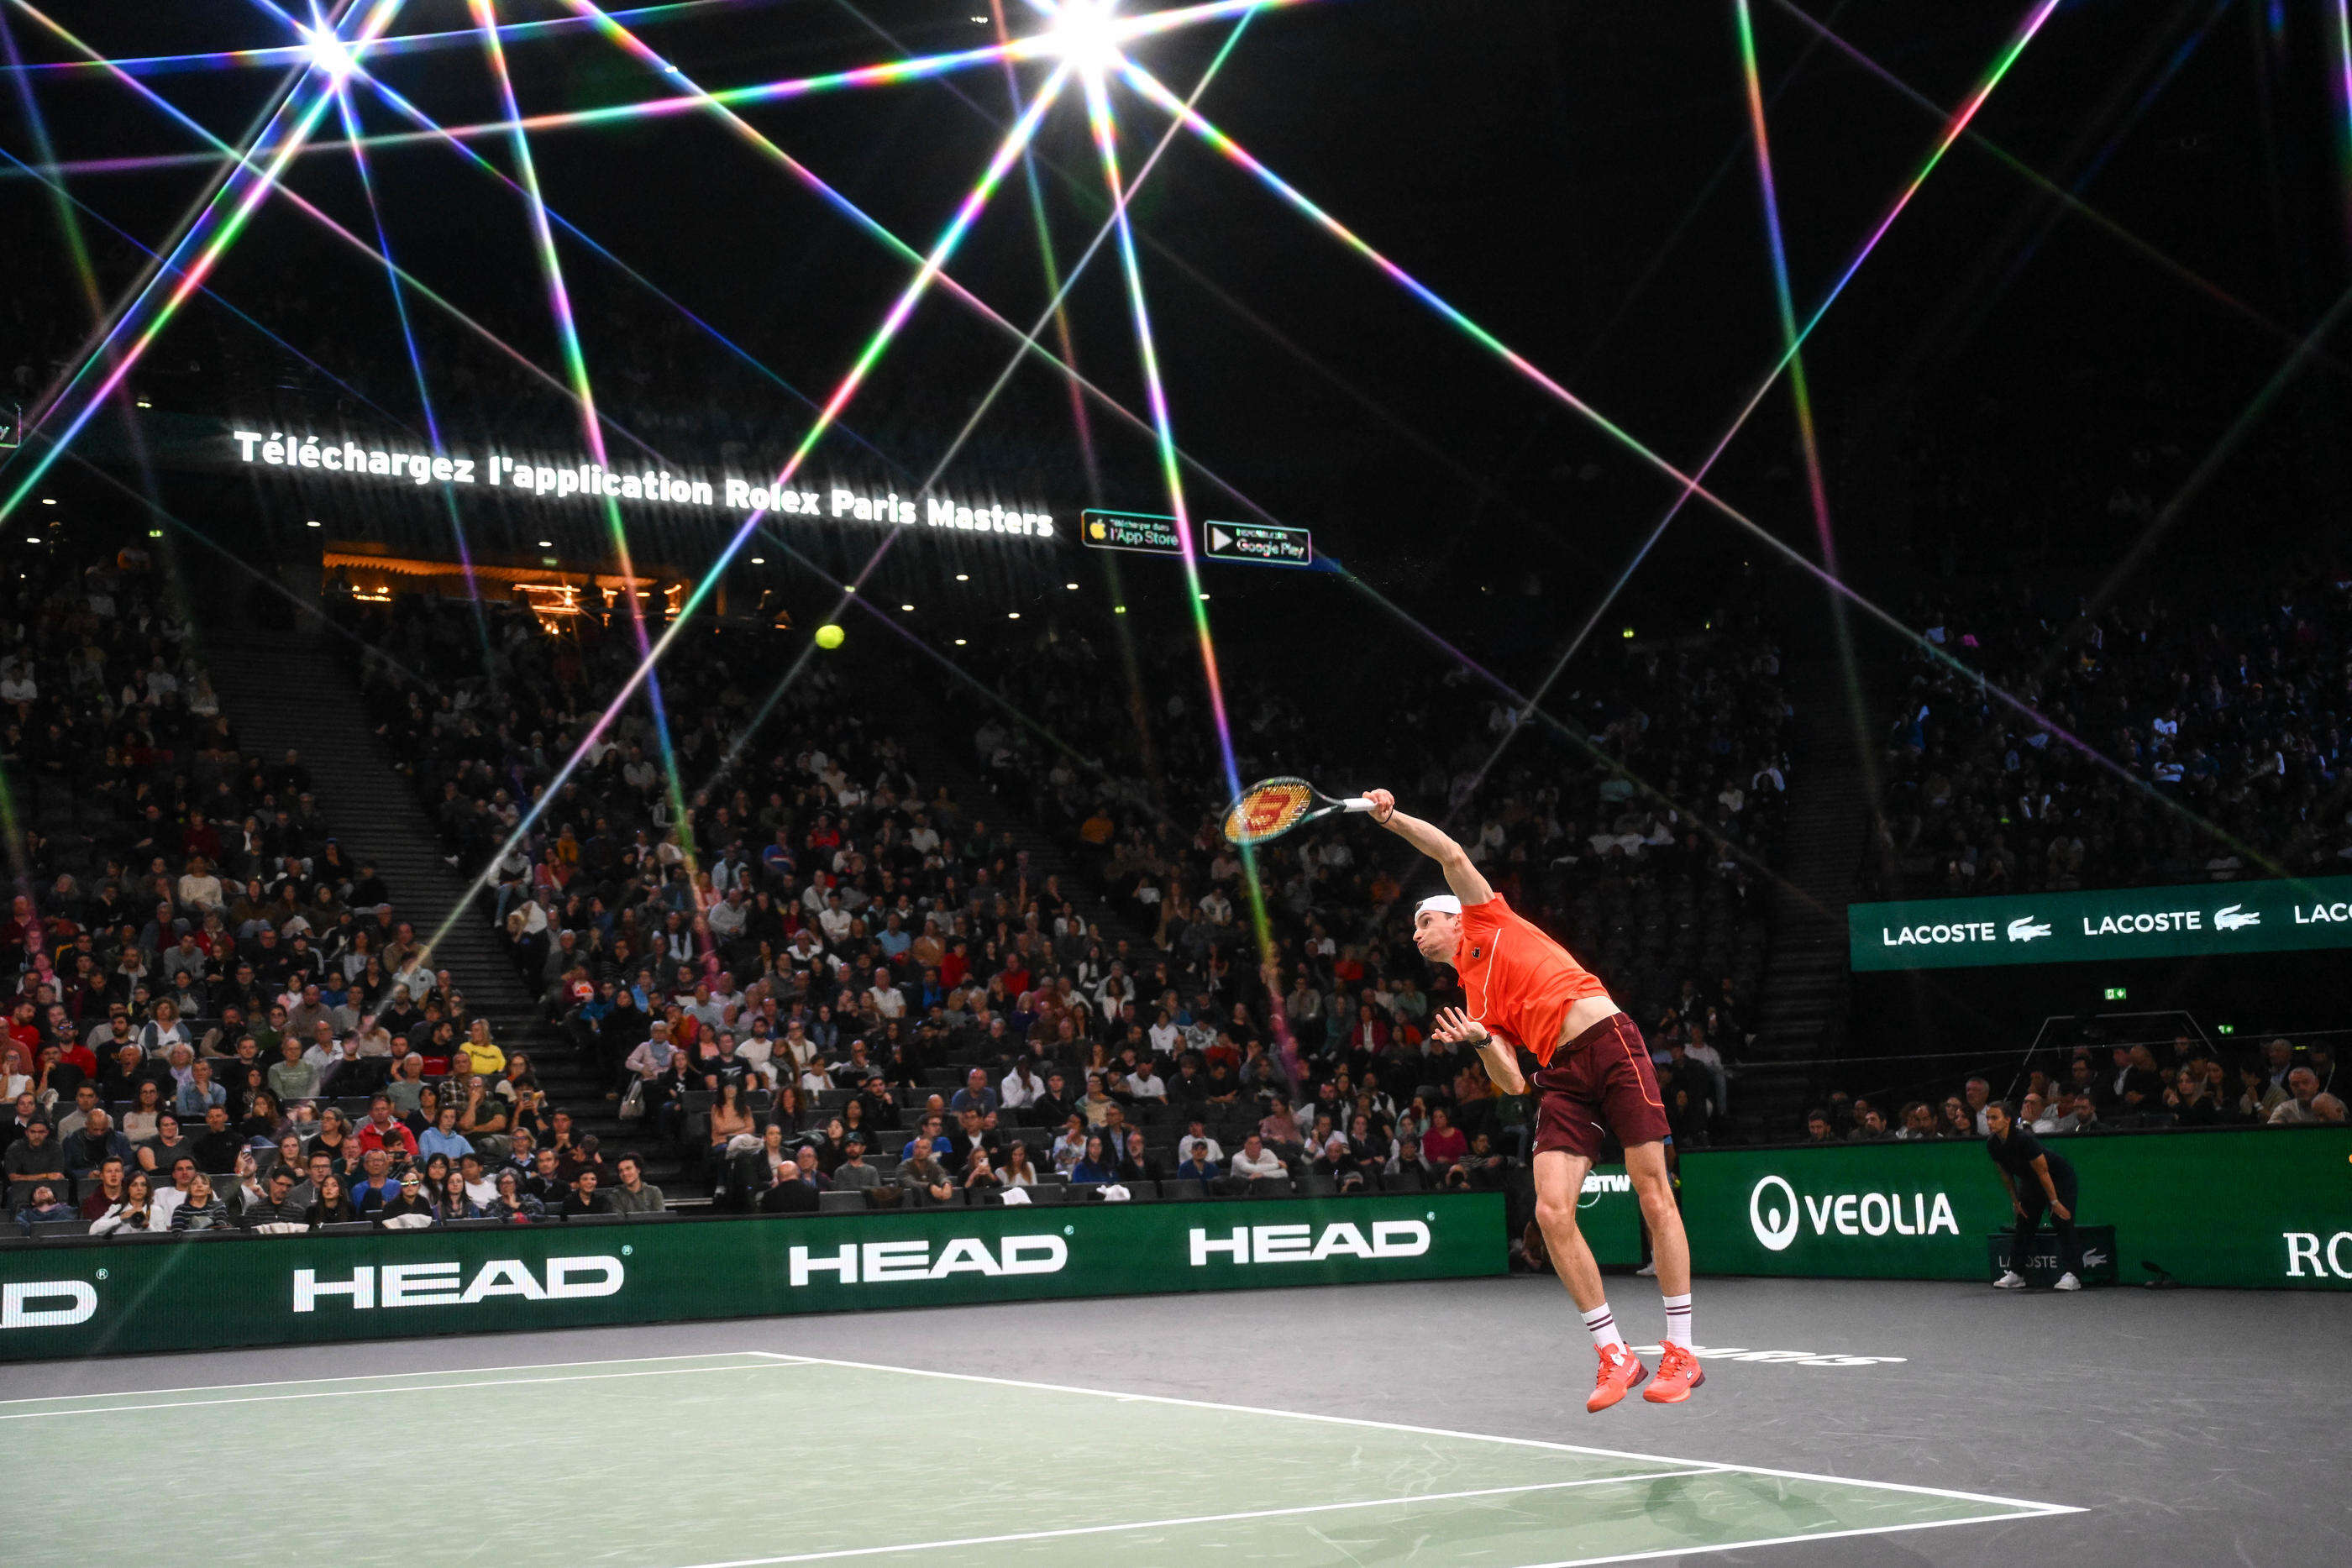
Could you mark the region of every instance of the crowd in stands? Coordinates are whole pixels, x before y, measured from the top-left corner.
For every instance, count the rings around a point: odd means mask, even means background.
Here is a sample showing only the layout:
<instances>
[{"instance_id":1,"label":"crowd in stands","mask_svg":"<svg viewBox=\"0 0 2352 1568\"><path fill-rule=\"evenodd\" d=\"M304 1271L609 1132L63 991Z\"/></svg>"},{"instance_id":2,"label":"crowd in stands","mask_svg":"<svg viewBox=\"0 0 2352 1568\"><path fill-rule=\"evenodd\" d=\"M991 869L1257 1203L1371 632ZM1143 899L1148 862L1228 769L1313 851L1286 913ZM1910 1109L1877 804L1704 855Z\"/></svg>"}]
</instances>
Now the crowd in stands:
<instances>
[{"instance_id":1,"label":"crowd in stands","mask_svg":"<svg viewBox=\"0 0 2352 1568\"><path fill-rule=\"evenodd\" d=\"M0 693L18 892L0 929L9 994L0 1051L0 1165L9 1209L28 1224L72 1221L115 1230L481 1218L495 1207L500 1165L515 1164L523 1198L561 1207L578 1194L533 1189L533 1144L556 1149L568 1178L603 1165L542 1102L528 1057L501 1051L445 969L438 972L373 865L346 856L320 813L299 753L267 759L243 752L162 579L138 550L83 560L58 546L24 555L20 575L0 584Z\"/></svg>"},{"instance_id":2,"label":"crowd in stands","mask_svg":"<svg viewBox=\"0 0 2352 1568\"><path fill-rule=\"evenodd\" d=\"M2039 1134L2343 1124L2352 1077L2337 1066L2334 1047L2324 1040L2273 1039L2259 1051L2239 1052L2185 1036L2171 1040L2074 1050L2061 1069L2029 1068L2000 1091L2021 1124ZM1978 1075L1940 1096L1860 1097L1840 1091L1806 1116L1805 1142L1911 1142L1985 1137L1984 1107L1996 1096L1992 1080Z\"/></svg>"},{"instance_id":3,"label":"crowd in stands","mask_svg":"<svg viewBox=\"0 0 2352 1568\"><path fill-rule=\"evenodd\" d=\"M1082 767L1026 755L1000 720L982 727L974 772L1011 782L1002 810L1034 799L1076 878L1071 886L919 764L901 734L937 721L918 701L849 689L821 664L772 694L756 673L786 669L769 632L690 629L660 666L668 750L646 700L632 703L556 782L636 657L624 624L552 634L524 614L496 613L487 658L466 606L408 598L355 608L371 714L408 767L457 865L496 865L497 913L518 966L625 1118L676 1139L728 1204L800 1207L846 1186L870 1203L960 1201L1036 1187L1235 1190L1275 1180L1314 1190L1504 1184L1526 1156L1523 1108L1497 1099L1472 1054L1430 1040L1425 1020L1451 975L1432 975L1404 938L1402 877L1427 877L1386 842L1341 828L1262 854L1273 962L1255 945L1240 862L1218 837L1215 791L1163 781L1219 778L1205 717L1180 702L1156 718L1158 784L1131 752ZM1702 1142L1721 1114L1762 947L1754 893L1776 831L1786 765L1776 653L1761 627L1746 622L1685 645L1639 649L1577 696L1577 737L1523 737L1524 754L1481 779L1479 766L1513 716L1459 684L1433 689L1404 727L1413 743L1336 742L1317 770L1373 769L1463 808L1460 830L1514 904L1556 927L1644 1014L1686 1139ZM1087 706L1107 685L1081 631L1055 626L999 688L1005 704L1096 744L1126 727ZM1317 728L1267 691L1241 691L1254 771L1294 768Z\"/></svg>"},{"instance_id":4,"label":"crowd in stands","mask_svg":"<svg viewBox=\"0 0 2352 1568\"><path fill-rule=\"evenodd\" d=\"M2284 573L2261 594L2228 589L2118 601L2088 615L2019 587L1948 592L1916 612L1924 635L1958 663L2039 710L2055 729L2039 727L1952 664L1918 653L1906 664L1906 687L1887 739L1883 814L1865 875L1868 896L1983 894L2277 876L2352 874L2352 808L2341 783L2352 753L2352 580L2340 571ZM2105 755L2105 764L2085 755L2067 735Z\"/></svg>"}]
</instances>

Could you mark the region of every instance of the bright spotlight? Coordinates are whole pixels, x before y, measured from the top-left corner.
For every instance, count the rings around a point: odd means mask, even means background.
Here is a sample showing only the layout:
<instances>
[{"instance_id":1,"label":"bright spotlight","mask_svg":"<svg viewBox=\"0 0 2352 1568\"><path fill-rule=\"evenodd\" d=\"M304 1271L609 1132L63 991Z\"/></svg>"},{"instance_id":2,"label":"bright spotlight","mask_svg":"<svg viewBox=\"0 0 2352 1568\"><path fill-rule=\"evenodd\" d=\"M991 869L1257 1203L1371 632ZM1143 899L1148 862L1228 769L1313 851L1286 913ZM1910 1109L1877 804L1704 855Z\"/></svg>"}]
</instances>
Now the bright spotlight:
<instances>
[{"instance_id":1,"label":"bright spotlight","mask_svg":"<svg viewBox=\"0 0 2352 1568\"><path fill-rule=\"evenodd\" d=\"M310 61L312 68L338 84L347 78L354 69L356 64L344 42L329 26L303 30Z\"/></svg>"},{"instance_id":2,"label":"bright spotlight","mask_svg":"<svg viewBox=\"0 0 2352 1568\"><path fill-rule=\"evenodd\" d=\"M1083 70L1100 72L1115 68L1118 59L1118 42L1113 30L1117 0L1065 0L1048 30L1060 53Z\"/></svg>"}]
</instances>

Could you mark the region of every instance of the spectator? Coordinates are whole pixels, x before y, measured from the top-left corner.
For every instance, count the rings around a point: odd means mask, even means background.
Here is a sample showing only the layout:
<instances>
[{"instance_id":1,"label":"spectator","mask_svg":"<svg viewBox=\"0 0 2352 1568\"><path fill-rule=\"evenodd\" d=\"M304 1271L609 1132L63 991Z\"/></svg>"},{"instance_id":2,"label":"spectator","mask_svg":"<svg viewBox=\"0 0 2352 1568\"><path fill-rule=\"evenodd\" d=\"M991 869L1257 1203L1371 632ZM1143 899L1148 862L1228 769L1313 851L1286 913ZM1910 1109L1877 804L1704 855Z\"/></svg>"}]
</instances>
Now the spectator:
<instances>
[{"instance_id":1,"label":"spectator","mask_svg":"<svg viewBox=\"0 0 2352 1568\"><path fill-rule=\"evenodd\" d=\"M984 1114L997 1111L1000 1104L999 1092L989 1087L986 1071L975 1066L967 1074L964 1087L959 1089L949 1103L950 1113L974 1112Z\"/></svg>"},{"instance_id":2,"label":"spectator","mask_svg":"<svg viewBox=\"0 0 2352 1568\"><path fill-rule=\"evenodd\" d=\"M2270 1112L2265 1120L2268 1125L2311 1124L2330 1119L2315 1106L2319 1092L2319 1082L2316 1074L2307 1066L2297 1066L2288 1073L2286 1082L2288 1092Z\"/></svg>"},{"instance_id":3,"label":"spectator","mask_svg":"<svg viewBox=\"0 0 2352 1568\"><path fill-rule=\"evenodd\" d=\"M239 1218L244 1228L268 1234L289 1233L309 1228L306 1209L293 1202L291 1195L295 1181L295 1172L282 1166L269 1172L263 1180L259 1197L247 1201Z\"/></svg>"},{"instance_id":4,"label":"spectator","mask_svg":"<svg viewBox=\"0 0 2352 1568\"><path fill-rule=\"evenodd\" d=\"M127 1167L134 1162L129 1141L113 1130L110 1117L103 1107L90 1109L80 1131L67 1139L61 1155L67 1172L78 1179L89 1177L109 1158L119 1158Z\"/></svg>"},{"instance_id":5,"label":"spectator","mask_svg":"<svg viewBox=\"0 0 2352 1568\"><path fill-rule=\"evenodd\" d=\"M183 1233L226 1229L232 1221L226 1204L215 1194L211 1178L201 1173L193 1175L184 1198L172 1212L168 1227L173 1233Z\"/></svg>"},{"instance_id":6,"label":"spectator","mask_svg":"<svg viewBox=\"0 0 2352 1568\"><path fill-rule=\"evenodd\" d=\"M844 1144L844 1158L832 1174L835 1188L841 1190L873 1190L880 1186L882 1179L879 1171L865 1162L866 1147L863 1138L855 1133L847 1134Z\"/></svg>"},{"instance_id":7,"label":"spectator","mask_svg":"<svg viewBox=\"0 0 2352 1568\"><path fill-rule=\"evenodd\" d=\"M186 1199L197 1174L193 1157L184 1155L173 1163L168 1181L150 1187L152 1195L151 1228L172 1229L171 1220L177 1209Z\"/></svg>"},{"instance_id":8,"label":"spectator","mask_svg":"<svg viewBox=\"0 0 2352 1568\"><path fill-rule=\"evenodd\" d=\"M936 1113L929 1113L922 1118L917 1136L909 1140L901 1147L900 1157L902 1162L915 1158L919 1152L940 1157L952 1156L952 1142L942 1131L941 1117Z\"/></svg>"},{"instance_id":9,"label":"spectator","mask_svg":"<svg viewBox=\"0 0 2352 1568\"><path fill-rule=\"evenodd\" d=\"M540 1200L522 1190L520 1176L517 1172L509 1168L500 1170L496 1176L496 1197L485 1209L487 1217L515 1224L531 1224L543 1218L545 1210Z\"/></svg>"},{"instance_id":10,"label":"spectator","mask_svg":"<svg viewBox=\"0 0 2352 1568\"><path fill-rule=\"evenodd\" d=\"M120 1195L90 1225L89 1233L94 1236L111 1235L120 1232L144 1232L155 1227L150 1180L144 1172L133 1172L123 1182Z\"/></svg>"},{"instance_id":11,"label":"spectator","mask_svg":"<svg viewBox=\"0 0 2352 1568\"><path fill-rule=\"evenodd\" d=\"M459 1109L454 1104L444 1104L437 1109L434 1124L415 1140L418 1155L429 1159L437 1154L454 1161L475 1151L471 1141L457 1130Z\"/></svg>"},{"instance_id":12,"label":"spectator","mask_svg":"<svg viewBox=\"0 0 2352 1568\"><path fill-rule=\"evenodd\" d=\"M1069 1173L1069 1180L1074 1184L1108 1184L1119 1180L1119 1173L1110 1156L1107 1154L1101 1135L1097 1134L1087 1135L1083 1155Z\"/></svg>"},{"instance_id":13,"label":"spectator","mask_svg":"<svg viewBox=\"0 0 2352 1568\"><path fill-rule=\"evenodd\" d=\"M80 1203L80 1218L93 1221L121 1204L124 1194L128 1166L122 1159L110 1157L100 1164L92 1189L84 1195Z\"/></svg>"},{"instance_id":14,"label":"spectator","mask_svg":"<svg viewBox=\"0 0 2352 1568\"><path fill-rule=\"evenodd\" d=\"M465 1178L461 1171L446 1171L439 1177L436 1192L435 1217L439 1223L447 1224L484 1217L484 1212L467 1189Z\"/></svg>"},{"instance_id":15,"label":"spectator","mask_svg":"<svg viewBox=\"0 0 2352 1568\"><path fill-rule=\"evenodd\" d=\"M396 1194L373 1210L376 1222L386 1229L420 1229L435 1226L438 1218L435 1204L427 1194L423 1172L413 1166L402 1171Z\"/></svg>"},{"instance_id":16,"label":"spectator","mask_svg":"<svg viewBox=\"0 0 2352 1568\"><path fill-rule=\"evenodd\" d=\"M372 1096L369 1112L353 1134L362 1156L372 1150L383 1149L396 1161L413 1160L418 1156L419 1147L415 1135L394 1115L393 1095L388 1092Z\"/></svg>"},{"instance_id":17,"label":"spectator","mask_svg":"<svg viewBox=\"0 0 2352 1568\"><path fill-rule=\"evenodd\" d=\"M1446 1186L1455 1187L1481 1190L1499 1190L1507 1175L1507 1162L1492 1149L1490 1137L1482 1132L1474 1139L1467 1155L1446 1173Z\"/></svg>"},{"instance_id":18,"label":"spectator","mask_svg":"<svg viewBox=\"0 0 2352 1568\"><path fill-rule=\"evenodd\" d=\"M351 1223L360 1220L361 1216L352 1200L341 1177L330 1169L316 1179L315 1189L304 1209L304 1222L313 1229L330 1224Z\"/></svg>"},{"instance_id":19,"label":"spectator","mask_svg":"<svg viewBox=\"0 0 2352 1568\"><path fill-rule=\"evenodd\" d=\"M1282 1159L1266 1147L1262 1134L1254 1132L1245 1138L1242 1148L1232 1159L1230 1172L1233 1178L1242 1181L1281 1178L1287 1176L1287 1168Z\"/></svg>"},{"instance_id":20,"label":"spectator","mask_svg":"<svg viewBox=\"0 0 2352 1568\"><path fill-rule=\"evenodd\" d=\"M57 1187L47 1182L37 1182L32 1185L26 1204L16 1210L16 1218L20 1227L27 1230L36 1224L55 1223L79 1219L73 1207L58 1199Z\"/></svg>"},{"instance_id":21,"label":"spectator","mask_svg":"<svg viewBox=\"0 0 2352 1568\"><path fill-rule=\"evenodd\" d=\"M567 1219L587 1215L601 1215L613 1213L610 1198L599 1190L600 1183L598 1172L592 1167L582 1169L572 1184L570 1193L562 1203L562 1213Z\"/></svg>"},{"instance_id":22,"label":"spectator","mask_svg":"<svg viewBox=\"0 0 2352 1568\"><path fill-rule=\"evenodd\" d=\"M1207 1185L1215 1182L1223 1173L1213 1144L1204 1138L1191 1143L1175 1172L1175 1180L1192 1181Z\"/></svg>"},{"instance_id":23,"label":"spectator","mask_svg":"<svg viewBox=\"0 0 2352 1568\"><path fill-rule=\"evenodd\" d=\"M641 1158L634 1154L625 1154L616 1163L617 1185L607 1197L610 1212L626 1215L663 1212L667 1207L661 1188L643 1181Z\"/></svg>"},{"instance_id":24,"label":"spectator","mask_svg":"<svg viewBox=\"0 0 2352 1568\"><path fill-rule=\"evenodd\" d=\"M1082 1115L1074 1113L1064 1120L1061 1130L1051 1146L1050 1156L1056 1170L1066 1176L1085 1155L1088 1136Z\"/></svg>"},{"instance_id":25,"label":"spectator","mask_svg":"<svg viewBox=\"0 0 2352 1568\"><path fill-rule=\"evenodd\" d=\"M1469 1145L1460 1130L1453 1125L1449 1113L1444 1107L1433 1107L1430 1129L1422 1138L1422 1154L1431 1166L1442 1173L1448 1171L1469 1153Z\"/></svg>"},{"instance_id":26,"label":"spectator","mask_svg":"<svg viewBox=\"0 0 2352 1568\"><path fill-rule=\"evenodd\" d=\"M372 1218L399 1196L399 1178L393 1174L391 1151L381 1145L362 1155L361 1177L352 1183L348 1196L359 1218Z\"/></svg>"},{"instance_id":27,"label":"spectator","mask_svg":"<svg viewBox=\"0 0 2352 1568\"><path fill-rule=\"evenodd\" d=\"M820 1208L820 1191L813 1166L804 1168L795 1159L780 1166L777 1177L759 1197L759 1207L764 1213L814 1213Z\"/></svg>"},{"instance_id":28,"label":"spectator","mask_svg":"<svg viewBox=\"0 0 2352 1568\"><path fill-rule=\"evenodd\" d=\"M956 1189L954 1181L931 1148L924 1147L902 1158L896 1176L897 1186L921 1207L952 1201Z\"/></svg>"}]
</instances>

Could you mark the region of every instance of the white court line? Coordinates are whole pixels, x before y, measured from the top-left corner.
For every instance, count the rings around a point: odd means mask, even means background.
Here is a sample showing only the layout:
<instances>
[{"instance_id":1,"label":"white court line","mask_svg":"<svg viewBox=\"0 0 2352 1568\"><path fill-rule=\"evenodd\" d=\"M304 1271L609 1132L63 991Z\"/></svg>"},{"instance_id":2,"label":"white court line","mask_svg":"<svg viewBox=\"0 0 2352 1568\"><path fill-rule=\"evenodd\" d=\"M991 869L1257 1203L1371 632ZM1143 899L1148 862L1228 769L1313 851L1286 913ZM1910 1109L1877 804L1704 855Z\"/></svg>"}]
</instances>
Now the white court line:
<instances>
[{"instance_id":1,"label":"white court line","mask_svg":"<svg viewBox=\"0 0 2352 1568\"><path fill-rule=\"evenodd\" d=\"M714 1360L732 1356L761 1356L772 1359L772 1352L730 1351L481 1367L443 1368L422 1372L411 1370L373 1374L271 1380L207 1385L89 1393L74 1393L0 1399L0 1405L146 1396L184 1393L221 1392L241 1389L440 1375L460 1375L495 1372L530 1372L580 1366L600 1366L688 1360Z\"/></svg>"},{"instance_id":2,"label":"white court line","mask_svg":"<svg viewBox=\"0 0 2352 1568\"><path fill-rule=\"evenodd\" d=\"M1467 1500L1718 1473L1722 1467L1699 1466L1675 1470L1347 1501L1195 1516L1129 1521L927 1542L841 1549L698 1563L689 1568L770 1568L774 1565L1068 1538L1072 1537L1322 1513L1355 1509Z\"/></svg>"},{"instance_id":3,"label":"white court line","mask_svg":"<svg viewBox=\"0 0 2352 1568\"><path fill-rule=\"evenodd\" d=\"M1609 1555L1559 1560L1526 1565L1522 1568L1592 1568L1596 1565L1747 1550L1750 1548L1873 1535L2080 1512L2084 1510L2052 1505L2039 1512L1994 1514L1953 1520L1920 1521L1876 1527L1865 1527L1730 1542L1708 1545L1688 1545Z\"/></svg>"},{"instance_id":4,"label":"white court line","mask_svg":"<svg viewBox=\"0 0 2352 1568\"><path fill-rule=\"evenodd\" d=\"M1990 1504L2040 1515L2085 1511L2077 1507L1924 1486L1871 1480L1727 1462L1717 1462L1518 1437L1474 1433L1363 1418L1267 1408L1157 1395L1126 1393L999 1377L753 1350L742 1353L775 1359L1099 1397L1360 1427L1668 1465L1705 1465L1714 1469L1918 1494Z\"/></svg>"},{"instance_id":5,"label":"white court line","mask_svg":"<svg viewBox=\"0 0 2352 1568\"><path fill-rule=\"evenodd\" d=\"M262 1395L220 1399L201 1399L0 1414L0 1421L26 1420L67 1416L93 1416L108 1414L302 1400L328 1397L372 1396L376 1395L433 1393L515 1385L570 1383L613 1379L786 1368L785 1364L771 1361L746 1364L704 1367L670 1367L640 1372L591 1373L564 1376L498 1379L465 1383L417 1384L405 1386L325 1390L309 1393Z\"/></svg>"}]
</instances>

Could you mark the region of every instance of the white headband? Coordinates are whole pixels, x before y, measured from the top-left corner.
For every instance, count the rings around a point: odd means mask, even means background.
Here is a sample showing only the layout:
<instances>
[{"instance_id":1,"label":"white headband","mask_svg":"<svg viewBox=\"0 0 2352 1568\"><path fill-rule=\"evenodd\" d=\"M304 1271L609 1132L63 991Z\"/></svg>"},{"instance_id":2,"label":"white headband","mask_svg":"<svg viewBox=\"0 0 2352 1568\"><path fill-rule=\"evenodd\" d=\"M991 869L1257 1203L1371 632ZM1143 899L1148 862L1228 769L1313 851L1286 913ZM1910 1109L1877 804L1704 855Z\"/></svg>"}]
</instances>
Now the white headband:
<instances>
[{"instance_id":1,"label":"white headband","mask_svg":"<svg viewBox=\"0 0 2352 1568\"><path fill-rule=\"evenodd\" d=\"M1437 894L1425 898L1417 905L1416 914L1433 911L1458 915L1462 914L1462 905L1458 897L1451 894Z\"/></svg>"}]
</instances>

